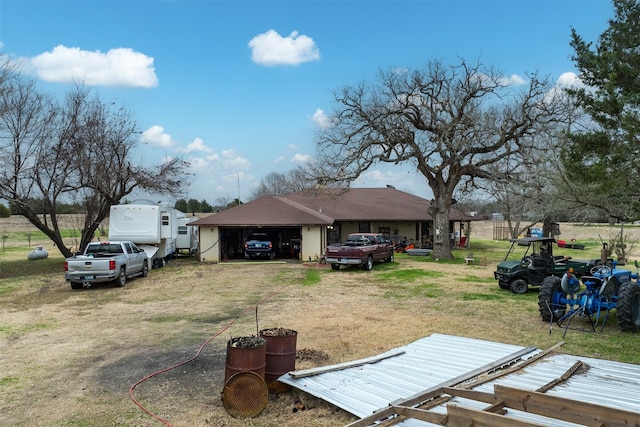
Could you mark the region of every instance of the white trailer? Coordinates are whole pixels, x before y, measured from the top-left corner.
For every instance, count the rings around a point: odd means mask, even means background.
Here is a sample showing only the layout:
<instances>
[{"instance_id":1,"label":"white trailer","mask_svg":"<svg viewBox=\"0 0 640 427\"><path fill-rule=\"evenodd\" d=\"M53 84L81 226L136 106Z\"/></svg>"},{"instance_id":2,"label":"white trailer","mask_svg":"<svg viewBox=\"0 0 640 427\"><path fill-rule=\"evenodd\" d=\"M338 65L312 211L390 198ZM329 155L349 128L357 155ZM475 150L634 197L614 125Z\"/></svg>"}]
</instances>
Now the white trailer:
<instances>
[{"instance_id":1,"label":"white trailer","mask_svg":"<svg viewBox=\"0 0 640 427\"><path fill-rule=\"evenodd\" d=\"M115 205L110 207L109 230L109 240L128 240L133 242L139 247L145 250L152 268L162 267L177 251L178 226L178 217L180 213L184 218L184 213L165 205L138 202L133 204Z\"/></svg>"},{"instance_id":2,"label":"white trailer","mask_svg":"<svg viewBox=\"0 0 640 427\"><path fill-rule=\"evenodd\" d=\"M187 225L190 223L199 219L195 216L187 216L178 210L178 233L176 245L179 252L185 252L190 255L196 254L198 250L198 231L197 227Z\"/></svg>"}]
</instances>

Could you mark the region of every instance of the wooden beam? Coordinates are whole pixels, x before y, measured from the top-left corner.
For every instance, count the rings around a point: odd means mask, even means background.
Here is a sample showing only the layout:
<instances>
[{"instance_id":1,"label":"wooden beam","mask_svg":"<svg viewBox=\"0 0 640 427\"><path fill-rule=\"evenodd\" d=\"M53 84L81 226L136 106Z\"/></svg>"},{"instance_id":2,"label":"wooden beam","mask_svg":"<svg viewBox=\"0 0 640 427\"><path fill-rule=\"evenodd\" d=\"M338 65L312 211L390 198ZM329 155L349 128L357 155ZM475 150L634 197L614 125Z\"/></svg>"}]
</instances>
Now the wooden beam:
<instances>
[{"instance_id":1,"label":"wooden beam","mask_svg":"<svg viewBox=\"0 0 640 427\"><path fill-rule=\"evenodd\" d=\"M478 377L475 381L471 381L456 388L472 388L485 383L490 382L496 379L520 370L525 367L538 361L566 343L562 341L537 354L517 365L497 371L482 377Z\"/></svg>"},{"instance_id":2,"label":"wooden beam","mask_svg":"<svg viewBox=\"0 0 640 427\"><path fill-rule=\"evenodd\" d=\"M441 425L446 425L447 421L447 415L410 407L398 406L393 407L397 414L401 416L419 420Z\"/></svg>"},{"instance_id":3,"label":"wooden beam","mask_svg":"<svg viewBox=\"0 0 640 427\"><path fill-rule=\"evenodd\" d=\"M447 427L467 427L471 426L476 427L547 427L547 424L538 424L507 417L489 412L475 410L454 405L448 405L447 410L448 416Z\"/></svg>"},{"instance_id":4,"label":"wooden beam","mask_svg":"<svg viewBox=\"0 0 640 427\"><path fill-rule=\"evenodd\" d=\"M579 424L612 427L619 427L640 426L640 413L606 406L549 395L532 391L517 389L499 385L494 385L494 392L497 399L505 403L507 407L556 419L572 422Z\"/></svg>"},{"instance_id":5,"label":"wooden beam","mask_svg":"<svg viewBox=\"0 0 640 427\"><path fill-rule=\"evenodd\" d=\"M453 396L482 402L492 404L498 403L494 394L486 392L477 391L453 387L443 387L443 392Z\"/></svg>"},{"instance_id":6,"label":"wooden beam","mask_svg":"<svg viewBox=\"0 0 640 427\"><path fill-rule=\"evenodd\" d=\"M578 361L573 364L561 377L557 378L550 382L536 389L537 392L544 393L554 387L560 383L564 382L572 376L579 369L584 365L582 361Z\"/></svg>"}]
</instances>

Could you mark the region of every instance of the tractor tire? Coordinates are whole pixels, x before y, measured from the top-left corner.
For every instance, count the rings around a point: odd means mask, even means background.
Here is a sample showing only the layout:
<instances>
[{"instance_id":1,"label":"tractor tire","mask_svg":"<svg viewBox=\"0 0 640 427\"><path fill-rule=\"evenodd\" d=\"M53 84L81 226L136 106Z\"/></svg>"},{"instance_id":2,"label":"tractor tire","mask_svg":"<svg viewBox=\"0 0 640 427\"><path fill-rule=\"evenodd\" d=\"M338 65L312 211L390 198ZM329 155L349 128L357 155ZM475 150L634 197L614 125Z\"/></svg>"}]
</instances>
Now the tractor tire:
<instances>
[{"instance_id":1,"label":"tractor tire","mask_svg":"<svg viewBox=\"0 0 640 427\"><path fill-rule=\"evenodd\" d=\"M528 283L523 279L517 279L512 281L509 288L515 294L523 294L528 292Z\"/></svg>"},{"instance_id":2,"label":"tractor tire","mask_svg":"<svg viewBox=\"0 0 640 427\"><path fill-rule=\"evenodd\" d=\"M539 290L538 299L539 312L543 321L547 322L556 321L566 314L566 304L559 303L559 298L567 295L562 291L561 278L554 276L548 276L543 281Z\"/></svg>"},{"instance_id":3,"label":"tractor tire","mask_svg":"<svg viewBox=\"0 0 640 427\"><path fill-rule=\"evenodd\" d=\"M640 328L640 287L634 283L629 282L621 285L618 292L618 298L616 304L616 315L619 327L622 331L635 332Z\"/></svg>"}]
</instances>

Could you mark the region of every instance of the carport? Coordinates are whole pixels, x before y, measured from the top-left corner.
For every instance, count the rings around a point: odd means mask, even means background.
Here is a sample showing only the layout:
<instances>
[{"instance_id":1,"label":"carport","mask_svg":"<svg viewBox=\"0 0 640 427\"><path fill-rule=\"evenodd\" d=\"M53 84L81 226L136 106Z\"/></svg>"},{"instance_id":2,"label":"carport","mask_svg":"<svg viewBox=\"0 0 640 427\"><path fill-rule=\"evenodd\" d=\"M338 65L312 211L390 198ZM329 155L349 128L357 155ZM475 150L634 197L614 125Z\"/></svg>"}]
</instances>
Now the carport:
<instances>
[{"instance_id":1,"label":"carport","mask_svg":"<svg viewBox=\"0 0 640 427\"><path fill-rule=\"evenodd\" d=\"M282 259L319 260L326 246L326 229L334 223L333 218L280 196L267 196L262 198L234 207L188 224L190 226L197 226L199 231L199 250L200 260L204 262L218 262L243 258L243 245L249 233L253 231L265 232L271 235L274 243L277 247L277 257Z\"/></svg>"}]
</instances>

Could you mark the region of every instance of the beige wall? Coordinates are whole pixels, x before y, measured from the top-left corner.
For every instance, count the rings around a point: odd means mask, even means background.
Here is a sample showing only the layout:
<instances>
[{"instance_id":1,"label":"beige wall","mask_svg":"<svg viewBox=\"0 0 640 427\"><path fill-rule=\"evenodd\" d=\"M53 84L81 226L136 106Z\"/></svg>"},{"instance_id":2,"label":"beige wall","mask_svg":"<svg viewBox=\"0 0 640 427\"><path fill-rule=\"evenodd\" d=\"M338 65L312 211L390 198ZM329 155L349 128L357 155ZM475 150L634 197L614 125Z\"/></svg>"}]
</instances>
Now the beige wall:
<instances>
[{"instance_id":1,"label":"beige wall","mask_svg":"<svg viewBox=\"0 0 640 427\"><path fill-rule=\"evenodd\" d=\"M220 262L220 248L218 243L219 239L219 227L204 226L199 228L199 242L200 262Z\"/></svg>"},{"instance_id":2,"label":"beige wall","mask_svg":"<svg viewBox=\"0 0 640 427\"><path fill-rule=\"evenodd\" d=\"M326 237L325 227L317 226L303 226L301 232L302 239L301 256L301 261L305 262L310 261L318 261L323 254L326 246L325 235Z\"/></svg>"}]
</instances>

